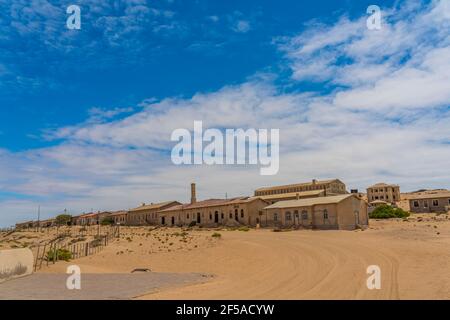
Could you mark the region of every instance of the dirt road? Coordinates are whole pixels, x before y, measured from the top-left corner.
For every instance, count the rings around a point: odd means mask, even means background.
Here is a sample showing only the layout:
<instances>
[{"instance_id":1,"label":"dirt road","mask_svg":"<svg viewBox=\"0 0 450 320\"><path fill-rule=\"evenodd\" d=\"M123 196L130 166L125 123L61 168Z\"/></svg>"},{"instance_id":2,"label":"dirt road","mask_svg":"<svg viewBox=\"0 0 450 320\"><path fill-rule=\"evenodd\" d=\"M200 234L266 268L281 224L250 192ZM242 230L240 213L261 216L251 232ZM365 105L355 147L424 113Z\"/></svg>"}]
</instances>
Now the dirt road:
<instances>
[{"instance_id":1,"label":"dirt road","mask_svg":"<svg viewBox=\"0 0 450 320\"><path fill-rule=\"evenodd\" d=\"M84 272L130 272L133 268L147 267L156 272L199 273L215 275L203 283L161 290L139 297L143 299L450 299L450 219L439 216L439 220L429 219L418 220L414 218L404 221L372 221L370 229L363 231L311 231L307 230L283 232L274 232L270 230L230 231L220 231L222 238L211 238L213 231L190 231L187 239L168 235L176 229L160 230L158 234L144 235L134 231L133 241L119 240L97 255L69 262L78 264ZM369 276L366 272L369 265L378 265L381 270L381 290L368 290L366 283ZM60 263L42 272L64 272L65 264Z\"/></svg>"}]
</instances>

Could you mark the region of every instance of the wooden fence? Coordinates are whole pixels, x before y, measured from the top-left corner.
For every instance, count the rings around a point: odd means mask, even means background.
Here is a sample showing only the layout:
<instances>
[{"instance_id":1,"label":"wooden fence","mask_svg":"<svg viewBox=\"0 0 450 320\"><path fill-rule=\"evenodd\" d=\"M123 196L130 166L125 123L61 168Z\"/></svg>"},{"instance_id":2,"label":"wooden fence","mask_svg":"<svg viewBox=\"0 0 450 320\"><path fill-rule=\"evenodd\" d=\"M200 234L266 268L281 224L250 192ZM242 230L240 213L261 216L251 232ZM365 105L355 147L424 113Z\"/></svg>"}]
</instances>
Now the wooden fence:
<instances>
[{"instance_id":1,"label":"wooden fence","mask_svg":"<svg viewBox=\"0 0 450 320\"><path fill-rule=\"evenodd\" d=\"M65 243L66 237L70 234L61 234L57 237L45 243L40 244L35 247L36 254L35 257L34 270L36 271L42 268L43 265L47 266L50 264L54 264L59 260L59 256L63 249L70 253L72 259L76 259L98 253L114 239L119 237L119 226L112 226L106 234L94 235L94 240L74 243ZM82 235L86 237L86 234Z\"/></svg>"}]
</instances>

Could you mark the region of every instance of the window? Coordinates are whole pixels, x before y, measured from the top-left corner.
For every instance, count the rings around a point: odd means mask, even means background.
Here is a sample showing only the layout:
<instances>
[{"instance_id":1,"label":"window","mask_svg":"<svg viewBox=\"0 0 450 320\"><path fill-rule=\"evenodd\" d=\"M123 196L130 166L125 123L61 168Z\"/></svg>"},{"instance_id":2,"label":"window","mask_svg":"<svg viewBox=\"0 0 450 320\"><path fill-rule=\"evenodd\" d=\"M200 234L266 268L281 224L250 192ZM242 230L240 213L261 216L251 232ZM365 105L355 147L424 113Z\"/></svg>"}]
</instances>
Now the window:
<instances>
[{"instance_id":1,"label":"window","mask_svg":"<svg viewBox=\"0 0 450 320\"><path fill-rule=\"evenodd\" d=\"M291 219L291 212L287 211L289 212L286 212L285 217L287 221L290 221Z\"/></svg>"},{"instance_id":2,"label":"window","mask_svg":"<svg viewBox=\"0 0 450 320\"><path fill-rule=\"evenodd\" d=\"M448 202L450 206L450 199L448 199Z\"/></svg>"},{"instance_id":3,"label":"window","mask_svg":"<svg viewBox=\"0 0 450 320\"><path fill-rule=\"evenodd\" d=\"M426 200L425 199L423 204L424 208L428 208L428 201Z\"/></svg>"},{"instance_id":4,"label":"window","mask_svg":"<svg viewBox=\"0 0 450 320\"><path fill-rule=\"evenodd\" d=\"M245 210L241 209L241 218L244 218L244 211Z\"/></svg>"},{"instance_id":5,"label":"window","mask_svg":"<svg viewBox=\"0 0 450 320\"><path fill-rule=\"evenodd\" d=\"M327 209L324 209L323 214L324 219L328 219L328 213Z\"/></svg>"},{"instance_id":6,"label":"window","mask_svg":"<svg viewBox=\"0 0 450 320\"><path fill-rule=\"evenodd\" d=\"M209 219L212 220L212 214L210 212L209 217Z\"/></svg>"},{"instance_id":7,"label":"window","mask_svg":"<svg viewBox=\"0 0 450 320\"><path fill-rule=\"evenodd\" d=\"M302 210L302 219L308 219L308 213L305 209L303 212Z\"/></svg>"},{"instance_id":8,"label":"window","mask_svg":"<svg viewBox=\"0 0 450 320\"><path fill-rule=\"evenodd\" d=\"M225 214L221 213L221 219L224 219L224 215Z\"/></svg>"},{"instance_id":9,"label":"window","mask_svg":"<svg viewBox=\"0 0 450 320\"><path fill-rule=\"evenodd\" d=\"M229 218L232 219L232 213L230 211Z\"/></svg>"},{"instance_id":10,"label":"window","mask_svg":"<svg viewBox=\"0 0 450 320\"><path fill-rule=\"evenodd\" d=\"M275 213L273 215L273 220L276 221L278 220L278 215L279 214Z\"/></svg>"},{"instance_id":11,"label":"window","mask_svg":"<svg viewBox=\"0 0 450 320\"><path fill-rule=\"evenodd\" d=\"M295 218L298 219L299 218L299 214L298 210L295 210L294 213L294 220Z\"/></svg>"},{"instance_id":12,"label":"window","mask_svg":"<svg viewBox=\"0 0 450 320\"><path fill-rule=\"evenodd\" d=\"M187 214L187 219L189 219L189 214Z\"/></svg>"},{"instance_id":13,"label":"window","mask_svg":"<svg viewBox=\"0 0 450 320\"><path fill-rule=\"evenodd\" d=\"M416 208L420 207L419 206L419 202L417 200L413 202L413 206Z\"/></svg>"},{"instance_id":14,"label":"window","mask_svg":"<svg viewBox=\"0 0 450 320\"><path fill-rule=\"evenodd\" d=\"M439 201L435 199L433 200L432 201L432 206L436 206L434 207L439 206Z\"/></svg>"}]
</instances>

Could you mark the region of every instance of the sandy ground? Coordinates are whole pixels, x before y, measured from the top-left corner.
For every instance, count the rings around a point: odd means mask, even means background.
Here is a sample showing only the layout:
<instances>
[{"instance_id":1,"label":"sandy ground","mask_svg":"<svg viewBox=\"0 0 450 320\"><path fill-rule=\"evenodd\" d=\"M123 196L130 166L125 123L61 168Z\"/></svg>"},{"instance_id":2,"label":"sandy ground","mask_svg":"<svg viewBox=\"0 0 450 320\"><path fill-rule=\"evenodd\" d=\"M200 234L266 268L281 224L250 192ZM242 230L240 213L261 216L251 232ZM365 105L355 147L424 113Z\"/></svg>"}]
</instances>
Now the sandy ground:
<instances>
[{"instance_id":1,"label":"sandy ground","mask_svg":"<svg viewBox=\"0 0 450 320\"><path fill-rule=\"evenodd\" d=\"M143 299L450 299L450 219L448 215L412 215L405 221L398 219L381 221L371 220L369 229L362 231L313 231L307 230L276 232L269 230L229 231L225 230L191 231L184 233L176 228L152 230L148 228L123 228L121 237L98 254L68 262L60 262L39 272L64 273L68 264L78 264L85 273L128 273L135 268L149 268L155 272L172 272L179 273L190 272L212 274L203 283L166 289L139 297ZM381 290L369 290L365 284L369 275L365 272L369 265L378 265L381 269ZM214 232L220 233L221 237L211 237Z\"/></svg>"}]
</instances>

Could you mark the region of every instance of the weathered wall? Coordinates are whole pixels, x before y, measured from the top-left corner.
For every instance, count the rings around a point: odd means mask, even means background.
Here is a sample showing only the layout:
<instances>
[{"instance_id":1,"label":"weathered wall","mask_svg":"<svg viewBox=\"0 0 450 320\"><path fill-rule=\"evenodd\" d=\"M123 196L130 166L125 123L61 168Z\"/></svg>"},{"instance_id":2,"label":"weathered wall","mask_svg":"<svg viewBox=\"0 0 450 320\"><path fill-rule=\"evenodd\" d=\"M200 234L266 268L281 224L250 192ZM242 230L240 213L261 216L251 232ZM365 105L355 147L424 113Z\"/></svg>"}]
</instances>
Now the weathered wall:
<instances>
[{"instance_id":1,"label":"weathered wall","mask_svg":"<svg viewBox=\"0 0 450 320\"><path fill-rule=\"evenodd\" d=\"M20 249L0 250L0 283L7 280L14 278L23 276L31 274L33 271L33 261L34 263L33 255L31 250L27 248L22 248Z\"/></svg>"}]
</instances>

